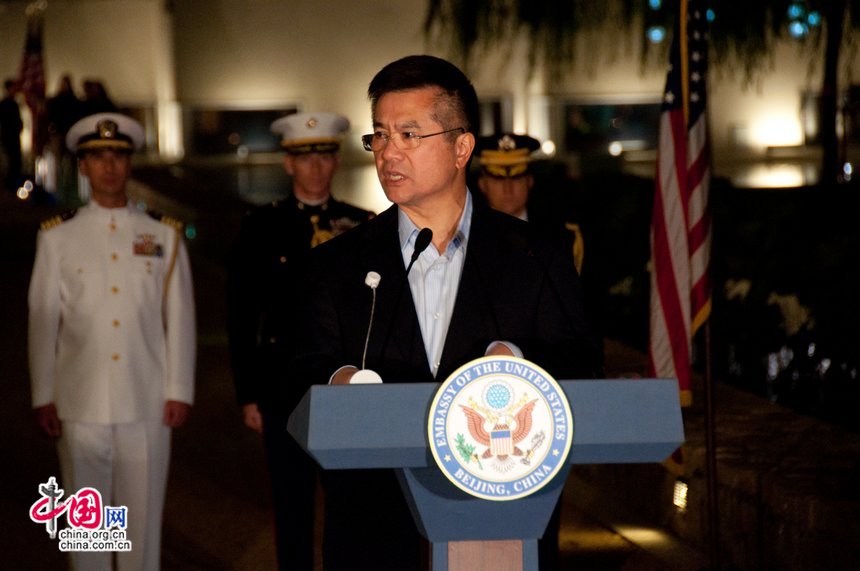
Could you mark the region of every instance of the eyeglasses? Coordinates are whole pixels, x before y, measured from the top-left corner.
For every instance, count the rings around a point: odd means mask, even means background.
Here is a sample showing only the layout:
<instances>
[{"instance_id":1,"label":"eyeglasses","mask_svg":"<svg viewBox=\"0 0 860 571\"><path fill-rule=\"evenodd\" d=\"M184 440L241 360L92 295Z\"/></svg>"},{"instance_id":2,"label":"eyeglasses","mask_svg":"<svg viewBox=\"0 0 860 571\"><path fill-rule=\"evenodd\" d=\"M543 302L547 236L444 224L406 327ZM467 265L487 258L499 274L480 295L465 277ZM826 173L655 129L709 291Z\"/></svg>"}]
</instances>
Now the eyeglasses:
<instances>
[{"instance_id":1,"label":"eyeglasses","mask_svg":"<svg viewBox=\"0 0 860 571\"><path fill-rule=\"evenodd\" d=\"M466 132L465 128L459 127L425 135L420 135L413 132L408 132L388 134L381 132L363 135L361 139L364 149L367 151L377 152L383 150L389 141L393 141L396 148L400 150L411 150L418 147L422 139L428 138L456 131Z\"/></svg>"}]
</instances>

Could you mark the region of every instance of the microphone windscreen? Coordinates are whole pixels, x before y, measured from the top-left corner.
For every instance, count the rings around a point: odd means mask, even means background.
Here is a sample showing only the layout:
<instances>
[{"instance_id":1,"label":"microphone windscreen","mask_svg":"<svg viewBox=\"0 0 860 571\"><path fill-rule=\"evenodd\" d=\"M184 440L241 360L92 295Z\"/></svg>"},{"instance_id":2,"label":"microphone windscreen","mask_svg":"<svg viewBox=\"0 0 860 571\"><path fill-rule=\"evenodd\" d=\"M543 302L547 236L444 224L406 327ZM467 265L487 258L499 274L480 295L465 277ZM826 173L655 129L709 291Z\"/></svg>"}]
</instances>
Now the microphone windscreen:
<instances>
[{"instance_id":1,"label":"microphone windscreen","mask_svg":"<svg viewBox=\"0 0 860 571\"><path fill-rule=\"evenodd\" d=\"M372 289L376 289L379 284L381 280L381 275L375 271L371 271L366 274L365 280L365 284Z\"/></svg>"}]
</instances>

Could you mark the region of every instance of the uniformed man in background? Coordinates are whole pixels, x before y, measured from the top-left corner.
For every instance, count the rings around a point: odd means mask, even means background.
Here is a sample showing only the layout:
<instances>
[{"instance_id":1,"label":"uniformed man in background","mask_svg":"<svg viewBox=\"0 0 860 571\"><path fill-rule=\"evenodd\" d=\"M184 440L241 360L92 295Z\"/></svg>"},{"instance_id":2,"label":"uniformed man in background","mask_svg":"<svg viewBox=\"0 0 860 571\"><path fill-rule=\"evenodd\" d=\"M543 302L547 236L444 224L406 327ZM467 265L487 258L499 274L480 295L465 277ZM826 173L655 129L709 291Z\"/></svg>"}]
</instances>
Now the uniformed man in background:
<instances>
[{"instance_id":1,"label":"uniformed man in background","mask_svg":"<svg viewBox=\"0 0 860 571\"><path fill-rule=\"evenodd\" d=\"M583 236L580 225L561 194L544 188L534 192L535 178L531 167L535 153L540 147L539 141L531 136L511 133L503 133L479 138L475 148L480 168L478 186L490 207L530 222L550 234L554 233L570 242L577 271L582 274L585 252Z\"/></svg>"},{"instance_id":2,"label":"uniformed man in background","mask_svg":"<svg viewBox=\"0 0 860 571\"><path fill-rule=\"evenodd\" d=\"M281 136L285 170L292 178L292 195L284 200L250 210L242 223L231 260L228 282L228 330L235 385L245 424L263 435L272 486L278 561L281 569L312 569L314 553L314 496L317 479L316 465L286 432L287 418L308 387L301 379L287 379L286 372L293 354L295 336L300 335L286 309L293 299L297 267L312 248L370 218L372 213L331 198L331 180L341 160L338 153L343 133L349 128L349 121L339 114L323 112L293 114L277 120L271 126L272 131Z\"/></svg>"},{"instance_id":3,"label":"uniformed man in background","mask_svg":"<svg viewBox=\"0 0 860 571\"><path fill-rule=\"evenodd\" d=\"M29 356L33 402L38 423L46 434L57 438L63 486L69 496L86 486L100 491L105 505L127 506L127 529L132 551L115 553L119 569L159 569L161 527L169 460L171 429L184 424L193 401L196 342L192 275L180 225L173 220L139 211L126 197L126 186L131 174L131 153L142 146L145 131L135 120L115 112L88 116L75 123L68 132L66 144L77 155L80 172L90 180L91 198L87 205L43 223L38 235L36 257L29 290ZM72 552L72 564L75 569L111 569L113 552Z\"/></svg>"}]
</instances>

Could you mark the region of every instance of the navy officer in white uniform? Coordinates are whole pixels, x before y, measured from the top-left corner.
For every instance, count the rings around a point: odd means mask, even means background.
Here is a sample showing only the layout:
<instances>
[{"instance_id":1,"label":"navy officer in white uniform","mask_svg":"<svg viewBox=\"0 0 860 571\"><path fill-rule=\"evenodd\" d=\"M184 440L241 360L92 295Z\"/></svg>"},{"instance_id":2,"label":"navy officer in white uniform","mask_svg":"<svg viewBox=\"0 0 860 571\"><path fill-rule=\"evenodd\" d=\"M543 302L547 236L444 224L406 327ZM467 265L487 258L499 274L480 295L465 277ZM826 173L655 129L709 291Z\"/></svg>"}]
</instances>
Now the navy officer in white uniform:
<instances>
[{"instance_id":1,"label":"navy officer in white uniform","mask_svg":"<svg viewBox=\"0 0 860 571\"><path fill-rule=\"evenodd\" d=\"M131 174L131 154L143 144L144 128L131 118L115 113L102 113L82 118L68 132L66 143L77 155L80 172L90 180L91 198L87 205L43 223L37 239L37 251L29 291L29 356L33 403L41 430L57 439L63 487L67 497L85 486L100 491L104 506L127 506L127 531L133 550L116 553L117 569L159 569L160 563L161 524L169 459L171 429L184 424L193 401L196 340L194 303L189 259L178 222L138 210L127 198L126 186ZM72 552L72 567L85 570L112 569L113 552Z\"/></svg>"}]
</instances>

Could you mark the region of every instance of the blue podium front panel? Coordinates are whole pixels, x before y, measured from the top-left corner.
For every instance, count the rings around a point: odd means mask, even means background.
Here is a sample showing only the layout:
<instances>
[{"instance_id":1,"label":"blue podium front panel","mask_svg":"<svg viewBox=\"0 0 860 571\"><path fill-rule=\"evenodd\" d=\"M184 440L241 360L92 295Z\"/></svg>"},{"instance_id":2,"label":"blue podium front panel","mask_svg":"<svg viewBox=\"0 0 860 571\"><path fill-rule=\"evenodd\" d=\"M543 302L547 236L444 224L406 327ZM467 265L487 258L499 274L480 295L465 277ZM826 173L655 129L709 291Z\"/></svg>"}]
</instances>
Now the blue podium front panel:
<instances>
[{"instance_id":1,"label":"blue podium front panel","mask_svg":"<svg viewBox=\"0 0 860 571\"><path fill-rule=\"evenodd\" d=\"M306 394L289 419L288 431L324 469L398 468L398 477L419 530L434 544L434 557L445 552L440 546L451 541L521 539L528 544L523 556L535 566L536 552L534 540L542 535L552 511L560 496L569 467L534 494L512 501L493 501L470 496L450 482L436 466L428 445L427 416L439 383L386 383L378 385L335 386L314 386ZM560 381L573 413L574 435L568 464L661 462L682 443L684 438L677 383L670 379ZM447 568L441 562L433 568Z\"/></svg>"},{"instance_id":2,"label":"blue podium front panel","mask_svg":"<svg viewBox=\"0 0 860 571\"><path fill-rule=\"evenodd\" d=\"M438 383L384 383L377 385L331 386L317 385L308 391L290 418L287 429L324 469L398 468L435 466L427 441L426 418ZM671 379L620 379L616 380L582 380L560 381L571 405L574 421L574 436L569 461L575 464L602 463L641 463L662 461L683 442L684 436L676 381Z\"/></svg>"}]
</instances>

